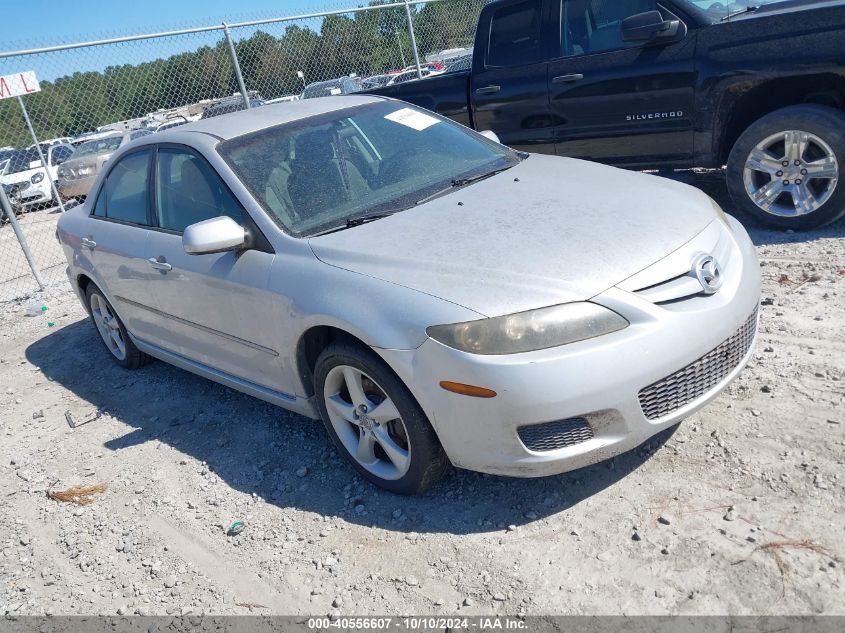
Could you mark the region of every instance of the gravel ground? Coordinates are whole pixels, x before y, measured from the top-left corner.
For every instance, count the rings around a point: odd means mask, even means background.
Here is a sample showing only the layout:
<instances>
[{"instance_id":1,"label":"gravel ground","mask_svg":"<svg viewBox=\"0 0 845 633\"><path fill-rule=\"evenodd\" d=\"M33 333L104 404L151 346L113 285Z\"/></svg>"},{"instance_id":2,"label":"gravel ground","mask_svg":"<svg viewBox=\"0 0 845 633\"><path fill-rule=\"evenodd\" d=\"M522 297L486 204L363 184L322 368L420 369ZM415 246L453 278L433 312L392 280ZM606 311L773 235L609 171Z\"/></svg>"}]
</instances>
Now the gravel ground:
<instances>
[{"instance_id":1,"label":"gravel ground","mask_svg":"<svg viewBox=\"0 0 845 633\"><path fill-rule=\"evenodd\" d=\"M760 339L753 363L722 397L675 429L614 460L565 475L535 480L515 480L457 471L420 498L403 498L381 492L361 480L330 447L322 426L161 363L134 373L112 364L74 295L62 285L42 297L50 310L40 317L25 318L22 303L0 307L0 614L331 614L403 613L490 614L845 614L843 567L845 403L845 221L821 230L802 235L751 229L763 267L764 287ZM85 506L51 500L46 491L98 483L108 487ZM724 189L716 174L698 174L694 182L724 202ZM226 535L236 520L246 525L238 535ZM70 429L65 411L83 425Z\"/></svg>"}]
</instances>

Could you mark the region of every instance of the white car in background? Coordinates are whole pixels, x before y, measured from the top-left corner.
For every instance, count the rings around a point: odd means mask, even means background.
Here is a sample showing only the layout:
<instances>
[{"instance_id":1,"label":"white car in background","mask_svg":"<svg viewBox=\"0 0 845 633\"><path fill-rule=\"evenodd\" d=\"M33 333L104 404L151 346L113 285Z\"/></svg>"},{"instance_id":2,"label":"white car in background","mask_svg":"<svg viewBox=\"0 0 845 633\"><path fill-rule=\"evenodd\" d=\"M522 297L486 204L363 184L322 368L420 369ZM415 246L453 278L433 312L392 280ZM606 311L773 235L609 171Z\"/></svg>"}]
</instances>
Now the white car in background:
<instances>
[{"instance_id":1,"label":"white car in background","mask_svg":"<svg viewBox=\"0 0 845 633\"><path fill-rule=\"evenodd\" d=\"M42 163L38 149L34 145L22 150L18 150L12 155L0 179L0 184L8 186L11 204L25 209L34 205L56 202L51 183L56 181L58 166L67 160L74 152L74 147L68 143L61 142L53 144L41 144L41 150L47 163L46 168Z\"/></svg>"}]
</instances>

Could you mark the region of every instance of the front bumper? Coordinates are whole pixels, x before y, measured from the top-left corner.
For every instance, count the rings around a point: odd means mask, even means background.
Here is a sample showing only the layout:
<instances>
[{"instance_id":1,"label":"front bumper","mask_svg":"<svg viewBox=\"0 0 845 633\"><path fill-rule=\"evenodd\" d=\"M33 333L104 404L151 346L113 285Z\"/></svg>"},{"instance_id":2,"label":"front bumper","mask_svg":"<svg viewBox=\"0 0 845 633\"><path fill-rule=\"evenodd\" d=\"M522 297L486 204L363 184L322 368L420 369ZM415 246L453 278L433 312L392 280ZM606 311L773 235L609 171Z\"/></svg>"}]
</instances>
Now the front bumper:
<instances>
[{"instance_id":1,"label":"front bumper","mask_svg":"<svg viewBox=\"0 0 845 633\"><path fill-rule=\"evenodd\" d=\"M19 206L24 207L51 201L53 197L51 187L49 182L46 178L38 183L30 185L28 188L20 190L13 195L13 202Z\"/></svg>"},{"instance_id":2,"label":"front bumper","mask_svg":"<svg viewBox=\"0 0 845 633\"><path fill-rule=\"evenodd\" d=\"M754 248L740 224L732 220L734 255L720 291L712 296L696 296L681 302L659 305L615 287L592 299L624 315L631 323L625 330L590 340L547 350L506 356L481 356L462 353L430 339L412 351L377 350L410 388L433 425L453 465L487 473L524 477L551 475L587 466L630 450L661 431L678 423L715 398L741 371L753 354L760 286L760 272ZM732 358L730 366L693 399L667 411L645 413L639 395L642 390L691 366L733 337L746 326L743 353ZM587 421L590 433L576 438L576 443L551 450L530 450L519 436L520 427L579 418ZM472 398L448 392L438 386L442 379L496 390L497 397L489 399Z\"/></svg>"},{"instance_id":3,"label":"front bumper","mask_svg":"<svg viewBox=\"0 0 845 633\"><path fill-rule=\"evenodd\" d=\"M66 199L71 198L87 196L89 193L96 179L96 174L75 178L60 178L57 184L57 188L61 196Z\"/></svg>"}]
</instances>

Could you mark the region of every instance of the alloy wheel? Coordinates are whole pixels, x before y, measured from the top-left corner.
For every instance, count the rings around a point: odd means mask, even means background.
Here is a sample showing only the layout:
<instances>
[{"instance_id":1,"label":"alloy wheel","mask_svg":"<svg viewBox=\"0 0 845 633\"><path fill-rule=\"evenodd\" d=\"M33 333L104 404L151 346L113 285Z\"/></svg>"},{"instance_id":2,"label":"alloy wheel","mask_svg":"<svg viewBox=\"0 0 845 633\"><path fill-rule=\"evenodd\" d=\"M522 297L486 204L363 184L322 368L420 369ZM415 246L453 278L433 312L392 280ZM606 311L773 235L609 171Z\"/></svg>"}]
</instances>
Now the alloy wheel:
<instances>
[{"instance_id":1,"label":"alloy wheel","mask_svg":"<svg viewBox=\"0 0 845 633\"><path fill-rule=\"evenodd\" d=\"M98 294L91 294L91 308L93 319L98 331L109 350L118 360L122 361L126 359L126 344L116 316L115 316L106 300Z\"/></svg>"},{"instance_id":2,"label":"alloy wheel","mask_svg":"<svg viewBox=\"0 0 845 633\"><path fill-rule=\"evenodd\" d=\"M746 160L743 177L746 191L753 202L761 209L770 214L782 217L793 217L807 215L817 210L829 200L837 185L839 170L837 158L830 146L817 135L797 130L788 130L771 135L755 146Z\"/></svg>"},{"instance_id":3,"label":"alloy wheel","mask_svg":"<svg viewBox=\"0 0 845 633\"><path fill-rule=\"evenodd\" d=\"M359 369L346 365L340 365L331 369L326 377L324 385L324 398L329 419L338 438L350 455L367 471L384 480L396 480L402 478L408 471L411 461L411 449L408 433L397 407L382 388L369 376Z\"/></svg>"}]
</instances>

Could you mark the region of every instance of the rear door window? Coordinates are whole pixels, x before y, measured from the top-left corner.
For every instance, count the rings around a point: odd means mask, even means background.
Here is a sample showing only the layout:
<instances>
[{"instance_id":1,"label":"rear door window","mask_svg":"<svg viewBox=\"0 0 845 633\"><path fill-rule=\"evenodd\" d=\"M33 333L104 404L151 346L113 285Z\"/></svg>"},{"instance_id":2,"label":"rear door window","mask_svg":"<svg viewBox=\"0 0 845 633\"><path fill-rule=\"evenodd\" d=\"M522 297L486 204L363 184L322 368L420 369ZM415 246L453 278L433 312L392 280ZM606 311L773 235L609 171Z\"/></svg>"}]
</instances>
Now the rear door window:
<instances>
[{"instance_id":1,"label":"rear door window","mask_svg":"<svg viewBox=\"0 0 845 633\"><path fill-rule=\"evenodd\" d=\"M523 65L541 61L542 57L541 40L541 0L527 0L519 3L507 5L495 11L491 21L487 60L487 66L500 67Z\"/></svg>"},{"instance_id":2,"label":"rear door window","mask_svg":"<svg viewBox=\"0 0 845 633\"><path fill-rule=\"evenodd\" d=\"M126 155L110 171L96 204L95 213L98 217L102 214L109 219L135 224L149 225L149 168L151 151L147 149Z\"/></svg>"}]
</instances>

